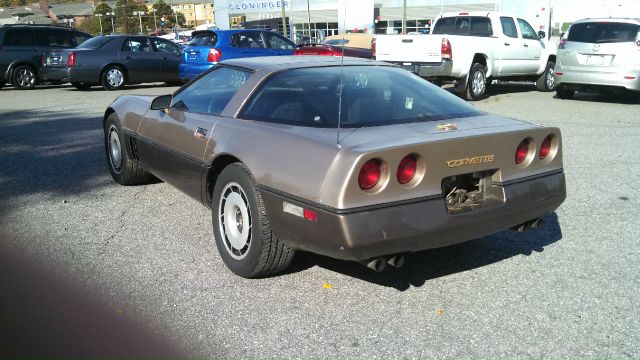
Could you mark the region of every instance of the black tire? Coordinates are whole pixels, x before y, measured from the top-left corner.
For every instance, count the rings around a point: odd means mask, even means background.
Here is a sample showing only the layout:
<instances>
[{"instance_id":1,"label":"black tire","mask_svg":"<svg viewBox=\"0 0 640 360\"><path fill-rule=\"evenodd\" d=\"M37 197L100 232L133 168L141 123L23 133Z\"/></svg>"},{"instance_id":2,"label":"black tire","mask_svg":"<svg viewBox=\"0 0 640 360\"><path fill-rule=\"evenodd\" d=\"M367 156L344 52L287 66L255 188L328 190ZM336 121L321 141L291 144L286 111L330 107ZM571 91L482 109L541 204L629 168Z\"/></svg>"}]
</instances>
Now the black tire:
<instances>
[{"instance_id":1,"label":"black tire","mask_svg":"<svg viewBox=\"0 0 640 360\"><path fill-rule=\"evenodd\" d=\"M35 70L31 66L27 65L20 65L12 70L12 83L15 88L21 90L29 90L34 88L37 82L37 74Z\"/></svg>"},{"instance_id":2,"label":"black tire","mask_svg":"<svg viewBox=\"0 0 640 360\"><path fill-rule=\"evenodd\" d=\"M220 256L228 268L234 273L242 277L251 278L269 275L283 270L290 265L296 251L279 241L272 232L263 202L260 194L256 187L256 182L245 165L241 163L233 163L224 168L215 183L212 199L212 221L215 240ZM246 227L247 220L250 226ZM227 225L232 224L233 228Z\"/></svg>"},{"instance_id":3,"label":"black tire","mask_svg":"<svg viewBox=\"0 0 640 360\"><path fill-rule=\"evenodd\" d=\"M555 78L554 71L555 63L552 61L548 61L546 65L545 70L536 81L536 87L538 91L546 92L550 92L555 90Z\"/></svg>"},{"instance_id":4,"label":"black tire","mask_svg":"<svg viewBox=\"0 0 640 360\"><path fill-rule=\"evenodd\" d=\"M71 85L77 89L80 90L87 90L92 87L91 86L90 84L89 84L77 82L72 82Z\"/></svg>"},{"instance_id":5,"label":"black tire","mask_svg":"<svg viewBox=\"0 0 640 360\"><path fill-rule=\"evenodd\" d=\"M570 99L574 97L575 91L573 90L562 88L557 88L556 91L556 96L560 99Z\"/></svg>"},{"instance_id":6,"label":"black tire","mask_svg":"<svg viewBox=\"0 0 640 360\"><path fill-rule=\"evenodd\" d=\"M2 89L4 87L5 83L4 81L0 81L0 89Z\"/></svg>"},{"instance_id":7,"label":"black tire","mask_svg":"<svg viewBox=\"0 0 640 360\"><path fill-rule=\"evenodd\" d=\"M109 116L104 124L104 139L106 159L109 171L116 182L121 185L134 185L148 183L152 176L142 168L137 160L130 157L128 151L125 147L127 143L122 133L119 121L114 113Z\"/></svg>"},{"instance_id":8,"label":"black tire","mask_svg":"<svg viewBox=\"0 0 640 360\"><path fill-rule=\"evenodd\" d=\"M107 90L119 90L123 89L127 82L126 71L122 67L115 65L106 66L101 75L101 82L103 87Z\"/></svg>"},{"instance_id":9,"label":"black tire","mask_svg":"<svg viewBox=\"0 0 640 360\"><path fill-rule=\"evenodd\" d=\"M487 86L486 85L487 80L486 77L486 67L479 63L474 63L470 69L466 92L466 97L468 100L477 101L482 99L486 97Z\"/></svg>"}]
</instances>

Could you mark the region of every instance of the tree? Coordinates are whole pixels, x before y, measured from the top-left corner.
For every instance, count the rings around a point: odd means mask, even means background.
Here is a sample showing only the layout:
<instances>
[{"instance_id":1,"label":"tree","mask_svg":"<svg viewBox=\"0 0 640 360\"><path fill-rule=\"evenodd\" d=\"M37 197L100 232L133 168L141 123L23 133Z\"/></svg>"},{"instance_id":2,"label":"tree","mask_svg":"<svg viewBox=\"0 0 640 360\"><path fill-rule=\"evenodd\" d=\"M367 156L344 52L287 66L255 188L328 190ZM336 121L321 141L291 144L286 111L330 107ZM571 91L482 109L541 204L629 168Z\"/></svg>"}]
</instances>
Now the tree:
<instances>
[{"instance_id":1,"label":"tree","mask_svg":"<svg viewBox=\"0 0 640 360\"><path fill-rule=\"evenodd\" d=\"M111 26L110 18L106 16L102 16L98 17L91 18L92 22L86 25L87 29L86 31L94 34L98 33L101 28L103 33L109 33ZM101 2L95 7L94 11L94 15L103 15L112 12L112 8L105 2ZM89 30L97 30L94 32ZM101 20L102 24L99 23ZM97 25L97 29L95 28Z\"/></svg>"},{"instance_id":2,"label":"tree","mask_svg":"<svg viewBox=\"0 0 640 360\"><path fill-rule=\"evenodd\" d=\"M116 26L120 28L124 33L137 33L136 29L138 29L138 17L133 15L133 11L148 11L145 5L134 0L117 0L115 8L116 18Z\"/></svg>"},{"instance_id":3,"label":"tree","mask_svg":"<svg viewBox=\"0 0 640 360\"><path fill-rule=\"evenodd\" d=\"M100 33L100 22L99 24L100 19L95 16L86 19L77 26L78 29L84 31L93 35L96 35ZM103 31L108 33L111 26L110 21L105 28L105 19L103 19Z\"/></svg>"}]
</instances>

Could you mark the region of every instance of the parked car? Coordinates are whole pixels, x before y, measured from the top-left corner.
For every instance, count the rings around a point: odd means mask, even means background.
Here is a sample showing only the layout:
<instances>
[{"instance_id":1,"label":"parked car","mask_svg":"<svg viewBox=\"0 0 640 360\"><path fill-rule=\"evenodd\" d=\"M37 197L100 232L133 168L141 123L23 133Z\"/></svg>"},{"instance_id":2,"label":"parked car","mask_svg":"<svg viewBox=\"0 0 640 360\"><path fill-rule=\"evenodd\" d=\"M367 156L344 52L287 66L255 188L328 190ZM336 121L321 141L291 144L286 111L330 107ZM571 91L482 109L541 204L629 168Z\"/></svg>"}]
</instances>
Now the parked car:
<instances>
[{"instance_id":1,"label":"parked car","mask_svg":"<svg viewBox=\"0 0 640 360\"><path fill-rule=\"evenodd\" d=\"M40 71L42 78L51 81L69 82L78 89L87 89L95 85L101 85L108 90L118 90L129 84L153 82L179 83L178 69L181 59L182 53L177 45L170 41L162 38L136 35L108 35L96 37L73 49L59 50L52 50L46 54Z\"/></svg>"},{"instance_id":2,"label":"parked car","mask_svg":"<svg viewBox=\"0 0 640 360\"><path fill-rule=\"evenodd\" d=\"M557 85L556 93L558 98L565 99L571 98L576 91L587 90L594 90L606 92L630 93L640 96L640 20L632 19L624 19L605 18L601 19L586 19L575 22L563 36L560 42L558 52L558 59L555 69Z\"/></svg>"},{"instance_id":3,"label":"parked car","mask_svg":"<svg viewBox=\"0 0 640 360\"><path fill-rule=\"evenodd\" d=\"M293 55L311 55L334 56L346 56L373 59L372 42L373 36L368 34L356 33L327 37L322 44L301 44L296 47Z\"/></svg>"},{"instance_id":4,"label":"parked car","mask_svg":"<svg viewBox=\"0 0 640 360\"><path fill-rule=\"evenodd\" d=\"M143 184L153 175L171 184L211 208L215 241L223 261L235 273L246 278L265 275L285 269L298 249L342 259L360 261L377 270L403 264L403 254L462 242L514 227L522 231L542 226L541 218L553 211L566 199L560 130L484 113L455 96L402 69L380 62L351 58L295 56L236 59L223 62L169 96L121 96L107 108L103 120L106 161L113 180L122 185Z\"/></svg>"},{"instance_id":5,"label":"parked car","mask_svg":"<svg viewBox=\"0 0 640 360\"><path fill-rule=\"evenodd\" d=\"M42 79L38 71L43 55L51 49L57 49L72 48L81 44L93 36L86 33L66 27L50 25L15 25L0 25L0 88L10 82L15 88L20 90L31 89Z\"/></svg>"},{"instance_id":6,"label":"parked car","mask_svg":"<svg viewBox=\"0 0 640 360\"><path fill-rule=\"evenodd\" d=\"M183 60L180 66L180 80L187 81L209 69L219 62L228 59L263 56L292 55L295 48L295 43L276 32L261 30L202 30L192 32L192 40L184 50Z\"/></svg>"},{"instance_id":7,"label":"parked car","mask_svg":"<svg viewBox=\"0 0 640 360\"><path fill-rule=\"evenodd\" d=\"M478 11L474 12L446 13L437 19L429 35L376 35L374 54L376 59L397 64L437 84L450 83L456 84L455 91L469 100L478 100L484 98L488 87L494 79L526 81L535 81L538 91L553 91L555 87L554 69L556 58L556 49L545 41L545 32L536 33L533 27L523 18L503 13Z\"/></svg>"}]
</instances>

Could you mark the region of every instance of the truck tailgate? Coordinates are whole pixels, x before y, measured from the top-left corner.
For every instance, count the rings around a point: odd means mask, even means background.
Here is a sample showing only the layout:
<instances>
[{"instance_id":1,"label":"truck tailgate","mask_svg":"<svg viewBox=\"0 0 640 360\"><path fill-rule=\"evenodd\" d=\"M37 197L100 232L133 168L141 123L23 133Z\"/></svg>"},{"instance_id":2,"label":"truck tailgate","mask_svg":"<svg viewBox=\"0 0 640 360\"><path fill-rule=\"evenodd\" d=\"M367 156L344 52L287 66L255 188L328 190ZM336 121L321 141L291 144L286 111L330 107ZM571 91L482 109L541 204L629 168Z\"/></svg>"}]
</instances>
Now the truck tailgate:
<instances>
[{"instance_id":1,"label":"truck tailgate","mask_svg":"<svg viewBox=\"0 0 640 360\"><path fill-rule=\"evenodd\" d=\"M395 62L430 63L437 63L441 62L441 48L442 36L420 35L376 35L376 60Z\"/></svg>"}]
</instances>

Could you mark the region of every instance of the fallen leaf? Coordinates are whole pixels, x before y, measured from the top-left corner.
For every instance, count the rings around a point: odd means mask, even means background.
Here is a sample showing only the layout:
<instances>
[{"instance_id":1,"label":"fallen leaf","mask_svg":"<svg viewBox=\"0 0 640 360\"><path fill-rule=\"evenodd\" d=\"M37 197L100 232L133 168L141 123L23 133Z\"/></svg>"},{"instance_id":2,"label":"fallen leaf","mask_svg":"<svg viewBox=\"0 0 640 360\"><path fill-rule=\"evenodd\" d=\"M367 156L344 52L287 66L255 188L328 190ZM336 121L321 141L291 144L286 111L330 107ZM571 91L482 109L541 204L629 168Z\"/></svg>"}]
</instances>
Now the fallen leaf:
<instances>
[{"instance_id":1,"label":"fallen leaf","mask_svg":"<svg viewBox=\"0 0 640 360\"><path fill-rule=\"evenodd\" d=\"M443 315L445 314L445 310L443 309L438 309L437 312L438 315Z\"/></svg>"},{"instance_id":2,"label":"fallen leaf","mask_svg":"<svg viewBox=\"0 0 640 360\"><path fill-rule=\"evenodd\" d=\"M332 289L332 285L325 282L324 284L323 282L323 288L328 289Z\"/></svg>"}]
</instances>

